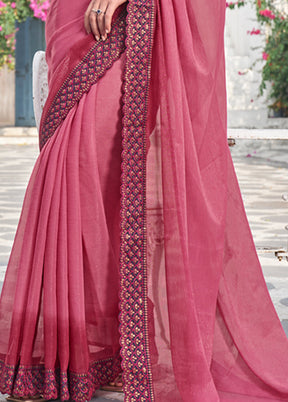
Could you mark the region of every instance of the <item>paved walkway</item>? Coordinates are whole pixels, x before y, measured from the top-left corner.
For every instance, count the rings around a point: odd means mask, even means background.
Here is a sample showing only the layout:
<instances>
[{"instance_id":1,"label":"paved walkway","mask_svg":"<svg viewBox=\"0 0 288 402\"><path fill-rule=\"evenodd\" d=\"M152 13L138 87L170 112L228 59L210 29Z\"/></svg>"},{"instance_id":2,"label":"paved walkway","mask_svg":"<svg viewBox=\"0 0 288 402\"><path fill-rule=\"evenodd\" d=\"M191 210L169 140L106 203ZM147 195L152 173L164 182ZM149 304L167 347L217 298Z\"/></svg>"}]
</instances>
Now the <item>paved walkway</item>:
<instances>
[{"instance_id":1,"label":"paved walkway","mask_svg":"<svg viewBox=\"0 0 288 402\"><path fill-rule=\"evenodd\" d=\"M238 140L235 147L231 150L247 214L250 225L259 256L263 271L270 294L285 331L288 337L288 263L285 257L281 262L275 257L274 250L287 250L288 244L288 149L288 141L260 141Z\"/></svg>"},{"instance_id":2,"label":"paved walkway","mask_svg":"<svg viewBox=\"0 0 288 402\"><path fill-rule=\"evenodd\" d=\"M96 391L95 397L90 401L95 402L108 402L106 401L115 402L124 401L124 395L119 393L111 392L98 391L97 393ZM0 394L0 402L7 402L6 400L6 396L8 395L4 395Z\"/></svg>"},{"instance_id":3,"label":"paved walkway","mask_svg":"<svg viewBox=\"0 0 288 402\"><path fill-rule=\"evenodd\" d=\"M247 213L269 291L284 328L288 336L288 263L286 259L279 261L271 250L283 249L287 250L288 242L288 141L258 141L238 140L236 146L231 149ZM0 149L0 288L2 284L20 212L25 189L35 161L38 154L38 144L30 144L23 140L21 146L15 139L15 144L1 144ZM112 393L99 392L94 402L123 400L123 395ZM0 401L5 397L0 395Z\"/></svg>"}]
</instances>

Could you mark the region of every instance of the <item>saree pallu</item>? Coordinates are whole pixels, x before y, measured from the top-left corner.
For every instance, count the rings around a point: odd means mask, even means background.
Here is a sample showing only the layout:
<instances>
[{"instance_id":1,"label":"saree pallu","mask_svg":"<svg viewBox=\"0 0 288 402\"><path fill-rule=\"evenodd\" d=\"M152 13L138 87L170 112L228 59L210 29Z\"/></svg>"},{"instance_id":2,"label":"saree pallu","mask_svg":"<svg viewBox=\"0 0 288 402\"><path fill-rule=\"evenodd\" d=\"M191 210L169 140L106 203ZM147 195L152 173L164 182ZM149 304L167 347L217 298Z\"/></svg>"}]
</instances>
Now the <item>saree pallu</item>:
<instances>
[{"instance_id":1,"label":"saree pallu","mask_svg":"<svg viewBox=\"0 0 288 402\"><path fill-rule=\"evenodd\" d=\"M288 342L268 294L245 213L227 142L224 43L225 2L221 0L131 0L119 8L114 16L111 34L105 42L97 42L83 30L83 16L89 1L53 0L47 22L47 60L49 67L49 96L43 112L40 134L40 153L29 183L17 232L8 266L0 302L0 392L21 396L42 394L44 398L81 401L90 400L96 389L112 380L123 370L125 401L194 402L239 401L288 401Z\"/></svg>"}]
</instances>

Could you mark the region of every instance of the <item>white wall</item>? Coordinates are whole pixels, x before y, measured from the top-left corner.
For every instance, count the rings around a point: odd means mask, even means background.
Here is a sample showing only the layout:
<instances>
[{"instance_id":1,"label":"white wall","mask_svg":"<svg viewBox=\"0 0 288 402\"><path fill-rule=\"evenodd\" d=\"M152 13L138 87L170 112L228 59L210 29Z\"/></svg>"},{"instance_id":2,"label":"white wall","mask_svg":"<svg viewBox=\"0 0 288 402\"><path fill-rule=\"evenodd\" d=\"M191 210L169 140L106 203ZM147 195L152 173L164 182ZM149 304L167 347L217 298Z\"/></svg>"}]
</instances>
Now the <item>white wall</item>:
<instances>
[{"instance_id":1,"label":"white wall","mask_svg":"<svg viewBox=\"0 0 288 402\"><path fill-rule=\"evenodd\" d=\"M15 123L15 74L13 71L9 71L6 66L0 70L0 125L14 125Z\"/></svg>"},{"instance_id":2,"label":"white wall","mask_svg":"<svg viewBox=\"0 0 288 402\"><path fill-rule=\"evenodd\" d=\"M262 57L262 53L265 41L265 35L250 35L246 32L259 28L264 33L264 29L257 21L255 8L248 4L244 7L232 10L227 8L225 36L226 66L227 89L228 103L228 127L235 128L241 127L246 128L288 128L288 118L268 118L269 112L267 98L267 93L262 96L259 93L259 86L261 82L261 71L264 63Z\"/></svg>"}]
</instances>

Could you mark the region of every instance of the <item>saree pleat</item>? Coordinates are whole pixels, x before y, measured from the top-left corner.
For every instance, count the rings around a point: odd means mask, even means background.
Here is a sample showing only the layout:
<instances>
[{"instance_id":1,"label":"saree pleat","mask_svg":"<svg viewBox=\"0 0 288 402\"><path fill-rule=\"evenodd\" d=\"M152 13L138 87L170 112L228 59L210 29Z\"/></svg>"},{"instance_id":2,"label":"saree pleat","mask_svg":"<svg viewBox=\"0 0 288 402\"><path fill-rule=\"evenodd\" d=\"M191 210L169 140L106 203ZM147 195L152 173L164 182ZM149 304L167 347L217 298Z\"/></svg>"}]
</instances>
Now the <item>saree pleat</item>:
<instances>
[{"instance_id":1,"label":"saree pleat","mask_svg":"<svg viewBox=\"0 0 288 402\"><path fill-rule=\"evenodd\" d=\"M16 252L12 252L1 297L1 324L7 320L7 310L12 312L11 326L6 324L2 331L0 352L4 371L13 366L14 375L10 378L11 384L2 377L2 390L21 396L40 393L49 399L60 397L64 399L90 399L93 391L119 372L118 294L119 290L119 227L121 140L119 128L119 97L121 86L120 72L123 64L123 58L114 64L113 69L107 73L107 81L93 87L88 95L84 95L76 108L72 109L63 123L43 149L37 161L28 186L18 231L15 239L14 250L21 249L21 258L15 261ZM109 102L104 128L102 121L91 120L91 111L103 102ZM98 364L99 368L94 377L90 378L93 364ZM113 86L113 97L107 90L107 82ZM77 375L87 377L83 385L83 379L77 380ZM34 376L33 369L38 367L39 374ZM112 111L114 118L106 120ZM15 276L15 284L11 280ZM12 294L13 287L17 290ZM68 370L70 379L68 384Z\"/></svg>"},{"instance_id":2,"label":"saree pleat","mask_svg":"<svg viewBox=\"0 0 288 402\"><path fill-rule=\"evenodd\" d=\"M86 35L83 25L83 15L90 1L53 0L47 22L47 60L49 68L49 96L42 115L40 135L40 153L29 182L1 296L0 309L0 391L18 396L42 395L47 399L86 401L92 398L96 389L114 379L123 371L125 402L147 402L288 401L288 342L269 296L249 227L227 142L224 40L225 2L221 0L131 0L119 8L114 16L112 30L106 41L95 42L92 35Z\"/></svg>"}]
</instances>

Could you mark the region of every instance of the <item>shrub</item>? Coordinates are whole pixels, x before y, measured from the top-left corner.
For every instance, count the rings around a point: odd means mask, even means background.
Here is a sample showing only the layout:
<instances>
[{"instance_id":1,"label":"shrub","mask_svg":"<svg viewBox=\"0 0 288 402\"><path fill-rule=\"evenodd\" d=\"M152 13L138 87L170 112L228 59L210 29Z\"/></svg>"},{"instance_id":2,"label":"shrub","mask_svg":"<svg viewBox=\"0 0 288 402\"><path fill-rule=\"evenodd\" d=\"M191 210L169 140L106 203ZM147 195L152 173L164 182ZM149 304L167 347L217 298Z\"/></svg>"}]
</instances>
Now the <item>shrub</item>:
<instances>
[{"instance_id":1,"label":"shrub","mask_svg":"<svg viewBox=\"0 0 288 402\"><path fill-rule=\"evenodd\" d=\"M16 33L15 22L19 22L23 21L29 17L34 17L45 21L48 8L49 8L49 0L30 0L2 1L0 0L0 68L6 63L10 69L14 68L15 42L15 37Z\"/></svg>"}]
</instances>

